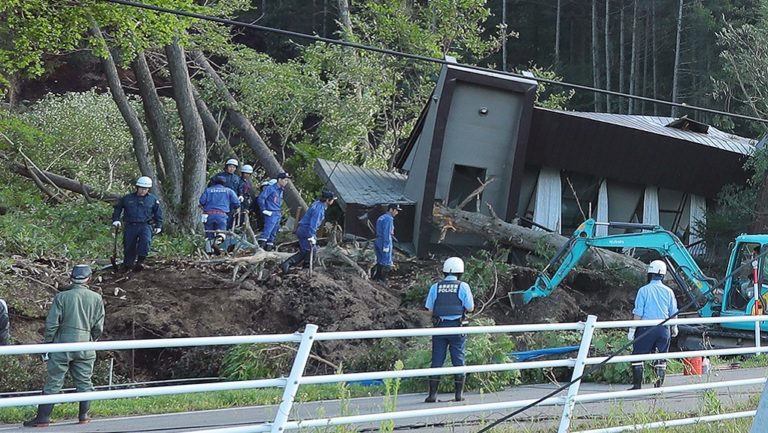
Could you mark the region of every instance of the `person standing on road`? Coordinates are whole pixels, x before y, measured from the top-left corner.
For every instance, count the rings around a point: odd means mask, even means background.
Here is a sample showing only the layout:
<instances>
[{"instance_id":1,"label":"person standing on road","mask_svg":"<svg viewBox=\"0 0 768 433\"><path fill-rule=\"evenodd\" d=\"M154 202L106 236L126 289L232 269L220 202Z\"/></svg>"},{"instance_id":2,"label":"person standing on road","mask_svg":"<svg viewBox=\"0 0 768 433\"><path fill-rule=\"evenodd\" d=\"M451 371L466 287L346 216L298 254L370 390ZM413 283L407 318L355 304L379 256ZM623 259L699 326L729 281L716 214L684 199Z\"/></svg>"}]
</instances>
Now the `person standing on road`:
<instances>
[{"instance_id":1,"label":"person standing on road","mask_svg":"<svg viewBox=\"0 0 768 433\"><path fill-rule=\"evenodd\" d=\"M44 343L65 343L97 341L103 330L105 314L102 296L86 287L92 272L88 265L75 265L70 274L71 284L56 295L46 320ZM77 392L88 392L94 390L91 378L96 357L96 351L87 351L51 353L47 360L47 377L43 390L44 395L57 394L61 391L66 373L70 373ZM24 427L48 427L54 404L40 404L38 408L36 417L23 423ZM79 406L78 424L87 424L90 420L89 415L90 401L80 401Z\"/></svg>"},{"instance_id":2,"label":"person standing on road","mask_svg":"<svg viewBox=\"0 0 768 433\"><path fill-rule=\"evenodd\" d=\"M258 198L259 206L264 219L264 227L258 240L259 244L267 251L274 251L274 244L280 224L284 190L286 186L291 178L291 174L283 172L276 176L277 180L275 184L267 186Z\"/></svg>"},{"instance_id":3,"label":"person standing on road","mask_svg":"<svg viewBox=\"0 0 768 433\"><path fill-rule=\"evenodd\" d=\"M6 302L2 299L0 299L0 346L10 344L10 334L9 311Z\"/></svg>"},{"instance_id":4,"label":"person standing on road","mask_svg":"<svg viewBox=\"0 0 768 433\"><path fill-rule=\"evenodd\" d=\"M136 192L124 196L115 204L112 219L112 225L118 230L122 225L120 220L122 214L125 225L123 233L124 257L124 270L141 270L144 266L144 262L150 251L152 236L158 234L162 231L163 215L159 200L149 192L153 185L152 179L146 176L138 177L135 184Z\"/></svg>"},{"instance_id":5,"label":"person standing on road","mask_svg":"<svg viewBox=\"0 0 768 433\"><path fill-rule=\"evenodd\" d=\"M228 217L232 210L240 207L240 202L238 198L232 190L224 186L225 180L222 176L217 176L212 179L212 185L206 188L199 200L199 206L203 209L202 220L203 221L207 238L205 248L206 253L216 252L217 256L220 252L219 244L225 239L223 231L225 231Z\"/></svg>"},{"instance_id":6,"label":"person standing on road","mask_svg":"<svg viewBox=\"0 0 768 433\"><path fill-rule=\"evenodd\" d=\"M394 224L394 217L402 210L399 204L389 204L386 212L377 219L376 226L376 239L374 242L374 246L377 262L373 270L372 279L376 281L386 282L387 276L393 264L393 246Z\"/></svg>"},{"instance_id":7,"label":"person standing on road","mask_svg":"<svg viewBox=\"0 0 768 433\"><path fill-rule=\"evenodd\" d=\"M466 313L474 311L474 302L470 286L459 280L464 271L464 261L458 257L450 257L443 264L444 279L430 287L424 307L432 313L432 319L434 327L462 327ZM451 361L453 366L465 366L464 354L466 339L466 334L459 335L441 335L432 337L432 349L431 368L439 368L443 366L448 349L450 349ZM429 388L429 393L424 402L433 403L437 401L437 395L440 378L435 376L428 378ZM454 401L464 401L463 392L466 374L456 374L454 378L455 392Z\"/></svg>"},{"instance_id":8,"label":"person standing on road","mask_svg":"<svg viewBox=\"0 0 768 433\"><path fill-rule=\"evenodd\" d=\"M653 260L647 268L648 283L639 289L634 303L633 320L664 320L678 313L676 298L673 291L662 282L667 270L666 262L659 260ZM661 326L630 328L627 337L633 341L633 355L648 354L655 352L664 353L668 352L671 338L677 336L677 326L673 325L671 330L666 326ZM644 361L634 361L632 365L632 390L642 389ZM666 360L656 360L654 364L657 377L654 383L654 387L662 386L665 378L666 368ZM635 333L641 336L635 340Z\"/></svg>"},{"instance_id":9,"label":"person standing on road","mask_svg":"<svg viewBox=\"0 0 768 433\"><path fill-rule=\"evenodd\" d=\"M235 159L231 158L226 161L224 167L224 171L218 173L213 177L222 177L224 180L224 186L234 191L240 202L244 202L242 178L236 173L239 162ZM234 224L235 214L236 210L229 213L227 221L227 230L231 230ZM210 184L212 184L213 179L212 177Z\"/></svg>"},{"instance_id":10,"label":"person standing on road","mask_svg":"<svg viewBox=\"0 0 768 433\"><path fill-rule=\"evenodd\" d=\"M313 261L312 254L316 249L317 240L316 234L324 219L326 209L333 204L337 197L331 191L323 191L319 199L314 202L309 208L307 212L300 220L296 231L300 250L295 254L284 261L280 266L283 273L287 273L290 267L304 263L308 259Z\"/></svg>"}]
</instances>

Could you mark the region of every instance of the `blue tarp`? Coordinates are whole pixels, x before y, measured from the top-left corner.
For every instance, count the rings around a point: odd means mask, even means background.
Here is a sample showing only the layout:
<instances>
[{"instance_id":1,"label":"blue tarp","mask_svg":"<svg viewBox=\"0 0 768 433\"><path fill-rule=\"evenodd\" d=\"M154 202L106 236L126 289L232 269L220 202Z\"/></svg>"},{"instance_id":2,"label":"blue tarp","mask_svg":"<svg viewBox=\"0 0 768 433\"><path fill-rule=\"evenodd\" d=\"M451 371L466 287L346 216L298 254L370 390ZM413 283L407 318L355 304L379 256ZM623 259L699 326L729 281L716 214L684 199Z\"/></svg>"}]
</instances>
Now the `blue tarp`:
<instances>
[{"instance_id":1,"label":"blue tarp","mask_svg":"<svg viewBox=\"0 0 768 433\"><path fill-rule=\"evenodd\" d=\"M566 346L564 347L541 349L519 352L512 352L507 354L512 360L521 362L525 361L532 360L545 356L561 354L572 352L576 352L579 350L579 346Z\"/></svg>"}]
</instances>

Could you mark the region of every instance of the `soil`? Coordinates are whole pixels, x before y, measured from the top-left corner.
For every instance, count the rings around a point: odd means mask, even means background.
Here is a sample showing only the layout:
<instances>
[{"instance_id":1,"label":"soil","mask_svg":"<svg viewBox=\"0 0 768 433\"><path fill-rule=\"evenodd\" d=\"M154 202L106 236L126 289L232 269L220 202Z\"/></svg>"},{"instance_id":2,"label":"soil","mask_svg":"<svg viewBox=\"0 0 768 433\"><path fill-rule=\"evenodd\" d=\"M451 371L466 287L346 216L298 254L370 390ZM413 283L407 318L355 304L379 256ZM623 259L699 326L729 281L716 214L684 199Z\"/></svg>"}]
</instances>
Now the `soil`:
<instances>
[{"instance_id":1,"label":"soil","mask_svg":"<svg viewBox=\"0 0 768 433\"><path fill-rule=\"evenodd\" d=\"M417 288L416 273L428 270L438 279L439 262L413 261L402 264L391 274L389 284L375 283L361 278L348 268L316 269L311 279L307 270L295 270L286 275L272 275L261 281L248 279L240 283L233 282L231 266L184 262L156 262L143 271L121 274L106 270L98 273L90 286L103 294L106 305L105 340L216 336L296 332L309 323L318 325L321 331L344 331L428 327L431 319L421 306L428 287ZM596 314L601 320L624 319L628 317L636 287L617 286L596 272L577 272L549 297L538 299L524 309L511 310L507 294L512 290L525 290L535 279L535 270L514 266L509 274L500 276L494 299L476 298L476 306L500 324L582 321L589 314ZM171 349L114 353L123 375L152 379L186 376L184 369L206 370L198 349ZM29 295L28 302L39 304L39 314L15 311L11 302L14 338L20 343L40 342L47 304L39 301L55 291L27 279L28 287L16 295ZM333 365L363 355L370 342L352 342L317 344L313 352ZM36 263L25 268L42 268L55 275L48 263ZM58 278L63 285L67 274L58 270ZM209 367L209 374L217 374L216 368Z\"/></svg>"}]
</instances>

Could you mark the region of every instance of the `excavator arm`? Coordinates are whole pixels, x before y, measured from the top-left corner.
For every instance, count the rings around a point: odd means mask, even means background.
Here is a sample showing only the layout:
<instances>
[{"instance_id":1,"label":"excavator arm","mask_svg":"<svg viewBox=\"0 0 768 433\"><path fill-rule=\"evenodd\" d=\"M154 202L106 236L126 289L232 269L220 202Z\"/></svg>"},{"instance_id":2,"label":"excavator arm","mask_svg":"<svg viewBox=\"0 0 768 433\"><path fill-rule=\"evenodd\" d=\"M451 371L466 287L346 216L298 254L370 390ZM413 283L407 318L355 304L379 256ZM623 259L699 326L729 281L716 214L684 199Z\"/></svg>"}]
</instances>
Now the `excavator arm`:
<instances>
[{"instance_id":1,"label":"excavator arm","mask_svg":"<svg viewBox=\"0 0 768 433\"><path fill-rule=\"evenodd\" d=\"M529 303L536 298L549 296L579 262L590 248L640 248L656 251L662 258L673 264L684 275L688 285L683 283L683 287L693 286L695 292L690 294L703 299L705 304L704 309L710 308L715 299L713 291L714 280L704 274L677 236L659 226L630 223L597 223L592 219L588 219L578 227L568 241L538 275L533 285L525 291L509 292L510 300L513 307L519 307ZM616 228L645 230L635 233L595 236L596 227L601 224ZM684 281L677 281L678 285Z\"/></svg>"}]
</instances>

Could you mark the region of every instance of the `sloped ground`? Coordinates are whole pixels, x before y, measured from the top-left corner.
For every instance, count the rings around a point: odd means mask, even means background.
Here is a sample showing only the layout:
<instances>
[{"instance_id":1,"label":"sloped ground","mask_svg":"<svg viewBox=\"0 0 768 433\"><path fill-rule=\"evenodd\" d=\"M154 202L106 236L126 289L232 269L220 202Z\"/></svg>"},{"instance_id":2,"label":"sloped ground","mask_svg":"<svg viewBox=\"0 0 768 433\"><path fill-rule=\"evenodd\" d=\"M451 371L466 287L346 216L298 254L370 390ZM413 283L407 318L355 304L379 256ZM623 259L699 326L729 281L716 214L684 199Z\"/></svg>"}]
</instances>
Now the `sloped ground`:
<instances>
[{"instance_id":1,"label":"sloped ground","mask_svg":"<svg viewBox=\"0 0 768 433\"><path fill-rule=\"evenodd\" d=\"M296 270L286 275L272 275L261 281L249 279L239 284L232 281L232 268L227 265L213 265L189 262L153 263L150 269L122 274L106 270L98 273L91 287L104 295L107 314L104 339L110 340L234 335L295 332L309 323L318 325L321 331L339 331L425 327L429 325L429 316L421 307L428 287L417 287L417 274L431 274L438 278L439 262L405 262L393 274L387 286L362 279L346 268L317 269L311 279L307 270ZM509 275L500 275L493 300L479 295L475 304L499 324L578 321L596 313L601 320L628 318L636 288L618 286L596 272L581 272L547 298L540 299L520 310L510 309L507 293L511 290L524 290L534 281L535 273L529 268L513 267ZM10 300L14 337L20 344L40 341L44 318L56 285L66 284L66 265L38 262L19 269L26 286L12 292L16 299ZM216 374L217 365L205 366L221 361L222 349L170 349L115 353L120 373L135 377L162 378L183 376L186 368ZM360 356L371 342L350 341L318 344L316 348L317 355L333 363Z\"/></svg>"}]
</instances>

